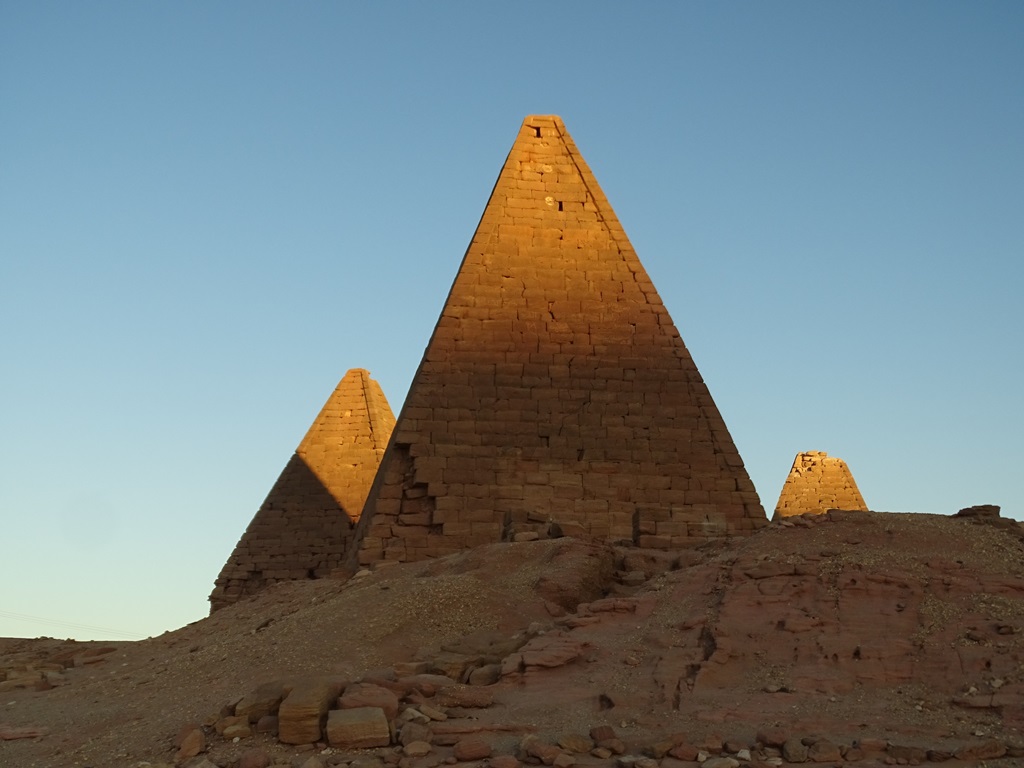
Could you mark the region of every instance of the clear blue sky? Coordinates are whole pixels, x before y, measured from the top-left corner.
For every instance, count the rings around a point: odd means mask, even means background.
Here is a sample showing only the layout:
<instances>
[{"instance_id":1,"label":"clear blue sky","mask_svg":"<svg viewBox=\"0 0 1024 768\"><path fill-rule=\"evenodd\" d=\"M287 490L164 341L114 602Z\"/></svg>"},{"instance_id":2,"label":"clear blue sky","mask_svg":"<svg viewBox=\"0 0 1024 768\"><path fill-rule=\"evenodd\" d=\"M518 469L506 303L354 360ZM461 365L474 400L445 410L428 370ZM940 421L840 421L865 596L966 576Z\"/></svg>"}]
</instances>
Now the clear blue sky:
<instances>
[{"instance_id":1,"label":"clear blue sky","mask_svg":"<svg viewBox=\"0 0 1024 768\"><path fill-rule=\"evenodd\" d=\"M537 3L0 2L0 636L125 637L157 634L203 617L213 580L321 405L348 367L368 367L397 412L500 167L525 114L559 113L596 175L694 355L770 512L797 451L823 450L846 459L872 509L950 513L973 503L1000 503L1006 515L1024 519L1024 364L1024 5L1019 2L787 2Z\"/></svg>"}]
</instances>

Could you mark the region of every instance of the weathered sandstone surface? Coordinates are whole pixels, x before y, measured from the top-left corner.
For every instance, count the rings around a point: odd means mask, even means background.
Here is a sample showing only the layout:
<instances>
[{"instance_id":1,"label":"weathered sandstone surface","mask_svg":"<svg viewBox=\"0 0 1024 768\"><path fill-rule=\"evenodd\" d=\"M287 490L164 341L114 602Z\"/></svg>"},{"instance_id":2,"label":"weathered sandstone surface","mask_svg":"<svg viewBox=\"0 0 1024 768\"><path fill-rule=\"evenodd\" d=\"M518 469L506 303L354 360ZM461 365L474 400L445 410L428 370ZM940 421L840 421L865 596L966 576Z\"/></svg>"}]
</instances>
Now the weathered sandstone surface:
<instances>
[{"instance_id":1,"label":"weathered sandstone surface","mask_svg":"<svg viewBox=\"0 0 1024 768\"><path fill-rule=\"evenodd\" d=\"M774 513L777 518L788 517L811 513L825 513L831 509L868 511L867 506L845 461L821 451L808 451L797 454L781 493Z\"/></svg>"},{"instance_id":2,"label":"weathered sandstone surface","mask_svg":"<svg viewBox=\"0 0 1024 768\"><path fill-rule=\"evenodd\" d=\"M860 766L918 764L1013 766L1024 762L1024 529L992 508L978 507L953 517L856 512L786 518L751 536L674 551L611 547L565 538L490 545L435 561L390 566L350 578L277 585L181 630L139 643L86 644L50 640L0 641L0 763L33 768L76 765L325 766L428 768L442 764L538 765L667 768L816 764Z\"/></svg>"},{"instance_id":3,"label":"weathered sandstone surface","mask_svg":"<svg viewBox=\"0 0 1024 768\"><path fill-rule=\"evenodd\" d=\"M465 254L410 389L353 536L350 566L423 560L546 531L552 523L602 543L628 540L644 548L671 550L727 535L748 535L767 524L764 509L726 425L696 365L609 202L560 117L531 114L521 125Z\"/></svg>"}]
</instances>

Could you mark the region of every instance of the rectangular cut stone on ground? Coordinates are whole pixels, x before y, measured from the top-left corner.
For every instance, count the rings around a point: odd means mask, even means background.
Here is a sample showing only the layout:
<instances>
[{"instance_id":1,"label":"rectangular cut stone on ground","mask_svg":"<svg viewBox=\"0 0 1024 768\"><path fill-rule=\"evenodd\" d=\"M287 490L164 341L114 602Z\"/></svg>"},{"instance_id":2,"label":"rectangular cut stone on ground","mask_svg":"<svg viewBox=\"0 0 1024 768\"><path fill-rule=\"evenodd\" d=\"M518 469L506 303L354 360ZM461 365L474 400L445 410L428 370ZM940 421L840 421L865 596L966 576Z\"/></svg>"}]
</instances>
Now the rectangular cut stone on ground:
<instances>
[{"instance_id":1,"label":"rectangular cut stone on ground","mask_svg":"<svg viewBox=\"0 0 1024 768\"><path fill-rule=\"evenodd\" d=\"M314 679L297 684L282 702L278 711L279 741L289 744L305 744L314 743L322 739L324 717L333 701L337 698L343 687L343 682L327 679Z\"/></svg>"},{"instance_id":2,"label":"rectangular cut stone on ground","mask_svg":"<svg viewBox=\"0 0 1024 768\"><path fill-rule=\"evenodd\" d=\"M324 577L343 565L352 534L353 523L358 519L396 420L380 388L364 369L349 370L331 395L246 530L217 579L210 598L211 612L278 581Z\"/></svg>"},{"instance_id":3,"label":"rectangular cut stone on ground","mask_svg":"<svg viewBox=\"0 0 1024 768\"><path fill-rule=\"evenodd\" d=\"M414 380L355 533L349 567L384 561L413 561L546 530L552 522L601 540L626 540L664 548L684 546L709 538L750 533L767 523L762 506L724 422L687 349L596 180L557 116L530 116L523 123L464 258Z\"/></svg>"},{"instance_id":4,"label":"rectangular cut stone on ground","mask_svg":"<svg viewBox=\"0 0 1024 768\"><path fill-rule=\"evenodd\" d=\"M327 739L330 746L336 748L359 749L388 746L390 742L390 731L387 718L383 710L376 707L362 707L340 710L333 710L328 714L327 729Z\"/></svg>"}]
</instances>

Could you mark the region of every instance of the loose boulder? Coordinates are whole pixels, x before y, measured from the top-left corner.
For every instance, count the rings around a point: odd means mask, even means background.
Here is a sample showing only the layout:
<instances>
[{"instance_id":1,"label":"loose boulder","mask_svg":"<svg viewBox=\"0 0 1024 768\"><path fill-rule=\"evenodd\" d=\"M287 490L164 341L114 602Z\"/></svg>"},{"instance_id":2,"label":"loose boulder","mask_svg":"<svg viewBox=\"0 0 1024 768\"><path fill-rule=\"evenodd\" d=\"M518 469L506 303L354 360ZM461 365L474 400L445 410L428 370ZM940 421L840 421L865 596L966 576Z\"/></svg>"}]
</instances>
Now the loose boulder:
<instances>
[{"instance_id":1,"label":"loose boulder","mask_svg":"<svg viewBox=\"0 0 1024 768\"><path fill-rule=\"evenodd\" d=\"M329 713L327 724L327 740L331 747L350 749L359 749L388 746L390 742L390 731L387 718L383 710L378 707L359 707L347 709L334 710Z\"/></svg>"},{"instance_id":2,"label":"loose boulder","mask_svg":"<svg viewBox=\"0 0 1024 768\"><path fill-rule=\"evenodd\" d=\"M278 715L278 737L281 742L289 744L305 744L314 743L322 739L324 718L331 704L337 697L344 684L339 681L328 679L316 679L297 684L281 704Z\"/></svg>"}]
</instances>

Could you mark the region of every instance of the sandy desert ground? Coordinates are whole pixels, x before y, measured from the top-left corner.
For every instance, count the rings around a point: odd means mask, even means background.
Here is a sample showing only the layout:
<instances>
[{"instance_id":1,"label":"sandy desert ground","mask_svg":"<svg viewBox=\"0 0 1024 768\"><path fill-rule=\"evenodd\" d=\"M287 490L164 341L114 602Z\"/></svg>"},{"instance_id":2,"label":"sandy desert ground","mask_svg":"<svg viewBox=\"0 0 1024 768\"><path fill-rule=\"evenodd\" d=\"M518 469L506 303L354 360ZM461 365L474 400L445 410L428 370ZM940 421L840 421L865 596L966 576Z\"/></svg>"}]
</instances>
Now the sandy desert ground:
<instances>
[{"instance_id":1,"label":"sandy desert ground","mask_svg":"<svg viewBox=\"0 0 1024 768\"><path fill-rule=\"evenodd\" d=\"M0 765L33 768L169 765L250 768L267 765L426 768L446 764L626 766L668 768L785 765L1024 765L1024 525L1002 518L836 511L774 523L755 535L673 552L601 545L566 537L482 547L440 560L391 566L351 577L282 584L174 632L139 642L88 643L45 638L0 640ZM386 746L361 747L332 725L342 708L384 717ZM311 723L318 736L297 744L293 733ZM296 705L320 698L311 714Z\"/></svg>"}]
</instances>

